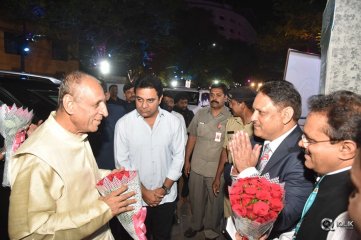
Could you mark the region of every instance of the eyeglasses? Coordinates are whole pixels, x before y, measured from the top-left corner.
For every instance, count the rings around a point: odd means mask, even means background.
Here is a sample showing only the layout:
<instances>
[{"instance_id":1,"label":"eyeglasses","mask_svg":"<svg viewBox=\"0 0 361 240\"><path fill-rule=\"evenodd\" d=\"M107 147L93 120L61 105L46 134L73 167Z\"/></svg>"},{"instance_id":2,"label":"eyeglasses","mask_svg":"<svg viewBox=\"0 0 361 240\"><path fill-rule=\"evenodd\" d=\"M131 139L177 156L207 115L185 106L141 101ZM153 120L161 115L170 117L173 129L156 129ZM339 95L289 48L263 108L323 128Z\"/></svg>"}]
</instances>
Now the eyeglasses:
<instances>
[{"instance_id":1,"label":"eyeglasses","mask_svg":"<svg viewBox=\"0 0 361 240\"><path fill-rule=\"evenodd\" d=\"M315 144L323 142L333 142L333 140L326 140L318 141L310 139L307 138L305 134L302 134L302 139L301 137L303 145L306 149L309 145L314 144Z\"/></svg>"}]
</instances>

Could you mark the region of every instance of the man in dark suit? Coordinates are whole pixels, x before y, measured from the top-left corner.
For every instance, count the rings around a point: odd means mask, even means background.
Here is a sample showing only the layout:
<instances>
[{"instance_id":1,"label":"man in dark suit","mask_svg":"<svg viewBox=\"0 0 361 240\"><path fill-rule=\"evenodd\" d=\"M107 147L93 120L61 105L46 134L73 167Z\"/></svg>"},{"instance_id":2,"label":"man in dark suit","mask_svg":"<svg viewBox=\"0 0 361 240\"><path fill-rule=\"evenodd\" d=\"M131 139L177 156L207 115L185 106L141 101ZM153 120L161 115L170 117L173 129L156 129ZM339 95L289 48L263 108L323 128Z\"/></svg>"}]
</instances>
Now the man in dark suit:
<instances>
[{"instance_id":1,"label":"man in dark suit","mask_svg":"<svg viewBox=\"0 0 361 240\"><path fill-rule=\"evenodd\" d=\"M251 118L253 122L255 135L265 140L263 146L257 144L252 148L248 134L243 132L236 133L230 144L230 149L233 155L234 163L231 175L239 177L246 177L254 173L260 172L262 174L269 173L271 178L279 177L280 182L285 182L285 206L276 221L269 237L271 238L279 236L283 232L292 230L300 218L303 207L309 195L313 188L314 177L314 173L306 169L304 165L303 149L298 146L298 142L301 138L302 132L297 123L301 113L301 96L291 83L284 81L266 82L260 89L253 103L254 112Z\"/></svg>"},{"instance_id":2,"label":"man in dark suit","mask_svg":"<svg viewBox=\"0 0 361 240\"><path fill-rule=\"evenodd\" d=\"M349 234L352 234L353 225L346 225L349 223L344 219L340 221L335 219L341 214L347 211L349 197L353 189L350 177L350 170L359 149L357 142L357 138L361 131L357 124L361 117L361 95L356 94L348 91L339 91L326 95L321 95L315 96L309 100L310 113L308 114L304 128L304 134L299 144L305 151L305 166L317 172L319 178L316 184L315 189L306 202L301 219L297 225L295 231L295 239L320 240L325 239L329 239L328 234L333 235L332 239L352 239Z\"/></svg>"}]
</instances>

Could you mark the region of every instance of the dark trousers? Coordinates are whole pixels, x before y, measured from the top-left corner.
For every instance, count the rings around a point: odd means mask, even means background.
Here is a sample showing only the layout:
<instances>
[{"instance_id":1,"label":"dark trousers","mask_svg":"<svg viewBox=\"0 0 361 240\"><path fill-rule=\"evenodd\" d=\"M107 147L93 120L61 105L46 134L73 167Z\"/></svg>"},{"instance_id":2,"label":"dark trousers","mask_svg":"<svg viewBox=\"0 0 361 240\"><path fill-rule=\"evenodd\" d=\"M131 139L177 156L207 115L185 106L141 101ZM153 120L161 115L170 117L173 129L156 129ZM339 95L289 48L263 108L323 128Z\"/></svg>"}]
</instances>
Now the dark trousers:
<instances>
[{"instance_id":1,"label":"dark trousers","mask_svg":"<svg viewBox=\"0 0 361 240\"><path fill-rule=\"evenodd\" d=\"M133 239L127 232L121 224L117 218L118 217L114 217L110 220L109 224L111 231L115 240L133 240Z\"/></svg>"},{"instance_id":2,"label":"dark trousers","mask_svg":"<svg viewBox=\"0 0 361 240\"><path fill-rule=\"evenodd\" d=\"M1 185L3 180L4 165L4 161L1 161L0 164L0 239L4 240L8 240L9 239L8 230L8 218L9 206L10 188L8 187L4 187Z\"/></svg>"},{"instance_id":3,"label":"dark trousers","mask_svg":"<svg viewBox=\"0 0 361 240\"><path fill-rule=\"evenodd\" d=\"M167 240L171 239L171 234L173 219L174 212L176 208L176 201L172 202L166 203L153 207L147 207L147 214L145 222L146 227L147 231L146 235L149 240L153 239L154 240Z\"/></svg>"}]
</instances>

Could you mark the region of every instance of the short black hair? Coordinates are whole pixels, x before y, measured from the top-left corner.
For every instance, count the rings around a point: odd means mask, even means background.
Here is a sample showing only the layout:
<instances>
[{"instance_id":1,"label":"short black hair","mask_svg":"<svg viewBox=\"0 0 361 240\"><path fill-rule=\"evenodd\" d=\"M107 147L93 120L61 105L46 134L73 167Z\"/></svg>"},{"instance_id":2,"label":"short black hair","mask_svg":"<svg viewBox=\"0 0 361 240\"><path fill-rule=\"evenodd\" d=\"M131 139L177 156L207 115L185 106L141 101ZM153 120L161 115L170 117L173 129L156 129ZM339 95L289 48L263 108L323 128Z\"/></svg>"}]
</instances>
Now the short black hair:
<instances>
[{"instance_id":1,"label":"short black hair","mask_svg":"<svg viewBox=\"0 0 361 240\"><path fill-rule=\"evenodd\" d=\"M361 122L361 95L348 91L344 90L340 90L332 93L328 95L316 95L309 98L308 103L310 113L315 112L324 113L328 119L328 123L329 127L326 129L324 129L325 134L331 138L329 139L333 141L350 140L356 142L358 147L361 147L361 140L359 139L361 135L361 128L358 126Z\"/></svg>"},{"instance_id":2,"label":"short black hair","mask_svg":"<svg viewBox=\"0 0 361 240\"><path fill-rule=\"evenodd\" d=\"M153 75L148 75L144 77L137 80L136 81L134 85L135 91L136 92L138 88L154 88L156 91L159 98L163 95L163 86L160 80L160 79Z\"/></svg>"},{"instance_id":3,"label":"short black hair","mask_svg":"<svg viewBox=\"0 0 361 240\"><path fill-rule=\"evenodd\" d=\"M212 84L210 88L211 91L212 89L217 88L222 89L223 92L225 96L226 94L227 96L228 90L227 86L223 83L220 83L216 84Z\"/></svg>"},{"instance_id":4,"label":"short black hair","mask_svg":"<svg viewBox=\"0 0 361 240\"><path fill-rule=\"evenodd\" d=\"M177 103L181 100L185 100L189 101L188 96L186 93L182 92L181 92L177 94L176 95L174 99L175 103Z\"/></svg>"},{"instance_id":5,"label":"short black hair","mask_svg":"<svg viewBox=\"0 0 361 240\"><path fill-rule=\"evenodd\" d=\"M126 83L125 85L124 83L123 89L123 93L124 93L128 90L132 88L134 88L134 84L132 83Z\"/></svg>"},{"instance_id":6,"label":"short black hair","mask_svg":"<svg viewBox=\"0 0 361 240\"><path fill-rule=\"evenodd\" d=\"M168 91L164 91L163 94L163 98L166 97L168 97L174 99L174 96Z\"/></svg>"},{"instance_id":7,"label":"short black hair","mask_svg":"<svg viewBox=\"0 0 361 240\"><path fill-rule=\"evenodd\" d=\"M110 85L108 89L109 91L110 93L110 91L113 87L117 87L117 88L119 87L115 84L111 84L113 85Z\"/></svg>"},{"instance_id":8,"label":"short black hair","mask_svg":"<svg viewBox=\"0 0 361 240\"><path fill-rule=\"evenodd\" d=\"M258 91L262 93L269 97L275 105L282 108L290 107L294 110L293 119L296 123L299 119L302 111L301 106L302 106L300 93L296 89L293 84L287 81L283 80L281 81L274 81L266 82Z\"/></svg>"}]
</instances>

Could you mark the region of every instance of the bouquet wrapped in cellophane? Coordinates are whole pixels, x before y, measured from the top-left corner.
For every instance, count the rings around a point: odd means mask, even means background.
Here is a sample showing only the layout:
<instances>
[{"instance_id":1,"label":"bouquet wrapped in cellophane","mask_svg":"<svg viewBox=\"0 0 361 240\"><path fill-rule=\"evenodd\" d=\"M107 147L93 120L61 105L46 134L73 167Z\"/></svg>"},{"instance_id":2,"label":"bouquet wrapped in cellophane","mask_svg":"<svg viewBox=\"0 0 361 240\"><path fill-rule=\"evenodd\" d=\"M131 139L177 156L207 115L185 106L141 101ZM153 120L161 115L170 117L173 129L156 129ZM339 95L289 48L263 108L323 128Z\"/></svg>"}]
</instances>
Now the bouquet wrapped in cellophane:
<instances>
[{"instance_id":1,"label":"bouquet wrapped in cellophane","mask_svg":"<svg viewBox=\"0 0 361 240\"><path fill-rule=\"evenodd\" d=\"M4 104L0 106L0 132L4 139L4 146L6 150L4 171L4 175L2 185L5 186L10 186L10 161L11 157L25 139L26 137L26 130L30 123L33 116L33 110L29 111L21 107L17 108L15 104L11 107Z\"/></svg>"},{"instance_id":2,"label":"bouquet wrapped in cellophane","mask_svg":"<svg viewBox=\"0 0 361 240\"><path fill-rule=\"evenodd\" d=\"M142 206L142 201L141 186L137 171L118 170L120 171L113 172L104 178L99 181L96 186L98 190L102 195L106 195L115 190L119 189L123 184L128 186L127 192L133 191L137 194L135 194L136 203L133 204L134 210L122 213L117 216L118 219L122 225L132 238L138 240L146 240L146 228L144 223L146 215L146 208Z\"/></svg>"},{"instance_id":3,"label":"bouquet wrapped in cellophane","mask_svg":"<svg viewBox=\"0 0 361 240\"><path fill-rule=\"evenodd\" d=\"M253 176L236 180L232 185L229 190L230 201L233 214L232 220L238 233L243 237L252 240L257 239L270 232L277 217L283 208L284 192L284 184L280 184L278 178L272 179L271 180L268 174L262 176Z\"/></svg>"}]
</instances>

